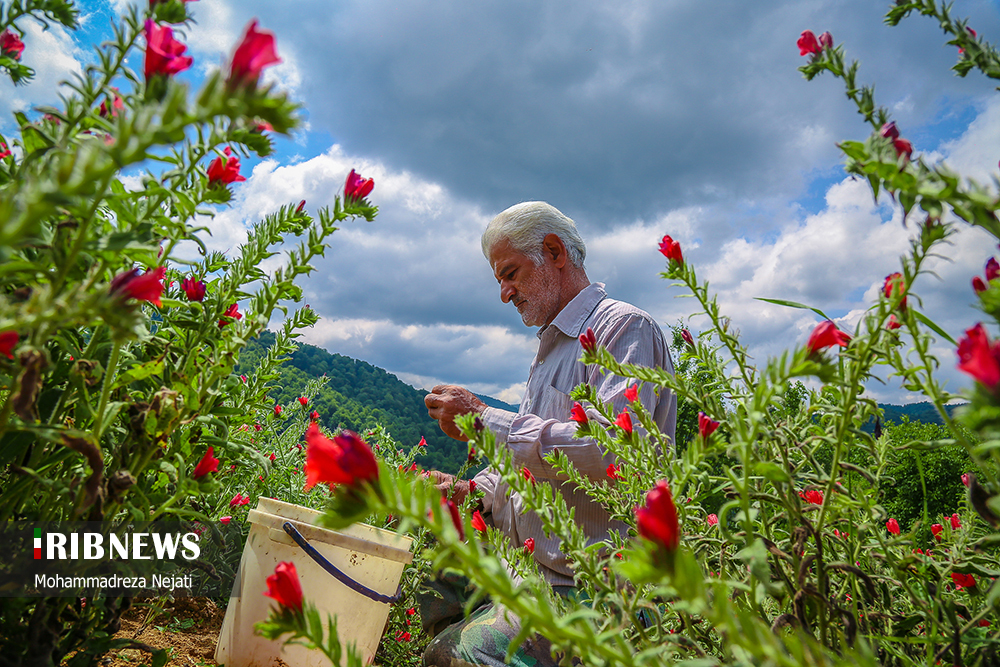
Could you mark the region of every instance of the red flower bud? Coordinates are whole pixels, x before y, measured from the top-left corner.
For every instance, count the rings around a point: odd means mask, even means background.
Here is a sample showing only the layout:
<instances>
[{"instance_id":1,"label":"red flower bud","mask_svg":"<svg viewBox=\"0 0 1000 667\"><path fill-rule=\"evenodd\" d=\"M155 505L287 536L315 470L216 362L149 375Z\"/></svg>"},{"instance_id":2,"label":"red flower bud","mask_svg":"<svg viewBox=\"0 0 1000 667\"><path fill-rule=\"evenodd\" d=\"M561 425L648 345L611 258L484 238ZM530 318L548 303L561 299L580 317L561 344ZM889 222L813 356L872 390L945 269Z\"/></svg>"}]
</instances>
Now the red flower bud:
<instances>
[{"instance_id":1,"label":"red flower bud","mask_svg":"<svg viewBox=\"0 0 1000 667\"><path fill-rule=\"evenodd\" d=\"M619 415L614 424L619 427L627 434L631 434L633 431L633 427L631 417L627 411L623 410Z\"/></svg>"},{"instance_id":2,"label":"red flower bud","mask_svg":"<svg viewBox=\"0 0 1000 667\"><path fill-rule=\"evenodd\" d=\"M980 322L973 327L967 330L964 337L960 339L957 353L959 358L958 369L970 375L988 390L996 392L1000 383L1000 341L990 342L985 329Z\"/></svg>"},{"instance_id":3,"label":"red flower bud","mask_svg":"<svg viewBox=\"0 0 1000 667\"><path fill-rule=\"evenodd\" d=\"M960 518L957 513L953 513L949 520L953 529L956 530L961 527L961 523Z\"/></svg>"},{"instance_id":4,"label":"red flower bud","mask_svg":"<svg viewBox=\"0 0 1000 667\"><path fill-rule=\"evenodd\" d=\"M970 477L968 473L963 473L961 476L961 480L964 486L969 487L971 482L971 481Z\"/></svg>"},{"instance_id":5,"label":"red flower bud","mask_svg":"<svg viewBox=\"0 0 1000 667\"><path fill-rule=\"evenodd\" d=\"M308 403L308 398L304 397L298 397L298 401L304 408Z\"/></svg>"},{"instance_id":6,"label":"red flower bud","mask_svg":"<svg viewBox=\"0 0 1000 667\"><path fill-rule=\"evenodd\" d=\"M718 515L714 514L710 514L706 517L706 521L709 526L714 526L718 524Z\"/></svg>"},{"instance_id":7,"label":"red flower bud","mask_svg":"<svg viewBox=\"0 0 1000 667\"><path fill-rule=\"evenodd\" d=\"M480 532L485 532L487 528L486 524L479 510L474 510L472 517L471 524L474 529Z\"/></svg>"},{"instance_id":8,"label":"red flower bud","mask_svg":"<svg viewBox=\"0 0 1000 667\"><path fill-rule=\"evenodd\" d=\"M232 58L228 83L233 86L255 86L264 67L282 62L276 53L274 36L271 32L257 30L258 20L254 19L248 24L241 43L237 46Z\"/></svg>"},{"instance_id":9,"label":"red flower bud","mask_svg":"<svg viewBox=\"0 0 1000 667\"><path fill-rule=\"evenodd\" d=\"M706 439L719 427L720 423L710 418L702 412L698 412L698 420L699 432L703 439Z\"/></svg>"},{"instance_id":10,"label":"red flower bud","mask_svg":"<svg viewBox=\"0 0 1000 667\"><path fill-rule=\"evenodd\" d=\"M191 301L202 301L206 295L207 289L206 283L192 278L184 278L181 283L181 287L187 297Z\"/></svg>"},{"instance_id":11,"label":"red flower bud","mask_svg":"<svg viewBox=\"0 0 1000 667\"><path fill-rule=\"evenodd\" d=\"M303 604L303 594L294 563L290 562L279 562L275 568L274 574L266 578L267 591L263 594L276 600L280 606L298 612L302 610Z\"/></svg>"},{"instance_id":12,"label":"red flower bud","mask_svg":"<svg viewBox=\"0 0 1000 667\"><path fill-rule=\"evenodd\" d=\"M457 506L454 501L443 496L441 498L441 504L445 506L458 533L461 540L465 540L464 530L464 526ZM472 524L475 524L474 519Z\"/></svg>"},{"instance_id":13,"label":"red flower bud","mask_svg":"<svg viewBox=\"0 0 1000 667\"><path fill-rule=\"evenodd\" d=\"M232 518L231 516L224 516L219 519L220 523L227 525L231 522Z\"/></svg>"},{"instance_id":14,"label":"red flower bud","mask_svg":"<svg viewBox=\"0 0 1000 667\"><path fill-rule=\"evenodd\" d=\"M418 443L418 447L424 448L428 447L426 442L425 437L422 436L420 442Z\"/></svg>"},{"instance_id":15,"label":"red flower bud","mask_svg":"<svg viewBox=\"0 0 1000 667\"><path fill-rule=\"evenodd\" d=\"M822 47L813 32L808 30L802 32L796 44L800 50L800 57L809 54L816 55L822 52Z\"/></svg>"},{"instance_id":16,"label":"red flower bud","mask_svg":"<svg viewBox=\"0 0 1000 667\"><path fill-rule=\"evenodd\" d=\"M532 473L527 467L523 467L521 472L523 477L529 482L533 484L535 483L535 479Z\"/></svg>"},{"instance_id":17,"label":"red flower bud","mask_svg":"<svg viewBox=\"0 0 1000 667\"><path fill-rule=\"evenodd\" d=\"M833 44L833 39L831 34L828 30L819 36L818 41L819 45L824 48L832 48Z\"/></svg>"},{"instance_id":18,"label":"red flower bud","mask_svg":"<svg viewBox=\"0 0 1000 667\"><path fill-rule=\"evenodd\" d=\"M592 329L588 327L587 331L579 336L580 343L584 350L588 352L594 352L597 346L596 337Z\"/></svg>"},{"instance_id":19,"label":"red flower bud","mask_svg":"<svg viewBox=\"0 0 1000 667\"><path fill-rule=\"evenodd\" d=\"M683 265L684 261L680 244L672 239L669 235L665 235L662 239L659 245L659 251L669 260L676 261L679 265Z\"/></svg>"},{"instance_id":20,"label":"red flower bud","mask_svg":"<svg viewBox=\"0 0 1000 667\"><path fill-rule=\"evenodd\" d=\"M572 408L570 419L577 422L582 426L588 424L589 419L583 407L579 402L575 402Z\"/></svg>"},{"instance_id":21,"label":"red flower bud","mask_svg":"<svg viewBox=\"0 0 1000 667\"><path fill-rule=\"evenodd\" d=\"M1000 264L994 257L990 257L985 266L985 276L987 281L991 281L999 276L1000 276Z\"/></svg>"},{"instance_id":22,"label":"red flower bud","mask_svg":"<svg viewBox=\"0 0 1000 667\"><path fill-rule=\"evenodd\" d=\"M613 464L609 464L606 471L608 477L615 480L620 480L624 478L619 474L620 466Z\"/></svg>"},{"instance_id":23,"label":"red flower bud","mask_svg":"<svg viewBox=\"0 0 1000 667\"><path fill-rule=\"evenodd\" d=\"M373 178L364 179L352 169L346 180L344 192L345 200L349 200L361 199L367 196L373 190L374 184Z\"/></svg>"},{"instance_id":24,"label":"red flower bud","mask_svg":"<svg viewBox=\"0 0 1000 667\"><path fill-rule=\"evenodd\" d=\"M816 353L822 350L835 345L839 345L843 347L847 347L851 338L849 335L838 330L835 324L828 320L821 323L815 327L808 340L807 345L810 353Z\"/></svg>"},{"instance_id":25,"label":"red flower bud","mask_svg":"<svg viewBox=\"0 0 1000 667\"><path fill-rule=\"evenodd\" d=\"M161 27L149 18L145 23L145 34L147 45L145 56L144 71L147 83L156 75L170 76L189 68L193 62L193 58L182 55L187 47L183 44L173 39L173 33L171 27Z\"/></svg>"},{"instance_id":26,"label":"red flower bud","mask_svg":"<svg viewBox=\"0 0 1000 667\"><path fill-rule=\"evenodd\" d=\"M677 513L667 481L662 480L647 494L645 506L636 509L637 528L640 535L670 552L675 551L679 545L680 532Z\"/></svg>"},{"instance_id":27,"label":"red flower bud","mask_svg":"<svg viewBox=\"0 0 1000 667\"><path fill-rule=\"evenodd\" d=\"M899 535L901 531L898 522L895 518L890 518L886 523L886 527L889 532L894 535Z\"/></svg>"},{"instance_id":28,"label":"red flower bud","mask_svg":"<svg viewBox=\"0 0 1000 667\"><path fill-rule=\"evenodd\" d=\"M695 343L692 335L688 329L681 329L681 335L686 344L693 348L695 347Z\"/></svg>"},{"instance_id":29,"label":"red flower bud","mask_svg":"<svg viewBox=\"0 0 1000 667\"><path fill-rule=\"evenodd\" d=\"M9 29L5 29L0 35L0 53L13 59L19 61L25 46L20 37Z\"/></svg>"},{"instance_id":30,"label":"red flower bud","mask_svg":"<svg viewBox=\"0 0 1000 667\"><path fill-rule=\"evenodd\" d=\"M899 138L899 132L896 123L894 122L885 123L880 130L880 134L882 137L894 140Z\"/></svg>"},{"instance_id":31,"label":"red flower bud","mask_svg":"<svg viewBox=\"0 0 1000 667\"><path fill-rule=\"evenodd\" d=\"M533 538L528 538L523 542L524 550L529 554L533 554L535 547L535 542Z\"/></svg>"},{"instance_id":32,"label":"red flower bud","mask_svg":"<svg viewBox=\"0 0 1000 667\"><path fill-rule=\"evenodd\" d=\"M197 480L212 472L217 472L218 468L219 460L213 456L214 448L210 445L205 454L196 466L191 476Z\"/></svg>"},{"instance_id":33,"label":"red flower bud","mask_svg":"<svg viewBox=\"0 0 1000 667\"><path fill-rule=\"evenodd\" d=\"M628 402L633 403L637 400L638 396L638 385L632 385L625 389L624 396Z\"/></svg>"},{"instance_id":34,"label":"red flower bud","mask_svg":"<svg viewBox=\"0 0 1000 667\"><path fill-rule=\"evenodd\" d=\"M943 530L943 526L940 524L933 524L931 527L932 535L937 541L941 541L941 534Z\"/></svg>"},{"instance_id":35,"label":"red flower bud","mask_svg":"<svg viewBox=\"0 0 1000 667\"><path fill-rule=\"evenodd\" d=\"M477 483L473 480L469 480L469 492L470 494L474 493L477 487Z\"/></svg>"},{"instance_id":36,"label":"red flower bud","mask_svg":"<svg viewBox=\"0 0 1000 667\"><path fill-rule=\"evenodd\" d=\"M898 157L905 155L906 159L909 160L912 154L913 150L912 144L906 139L899 138L893 140L893 145L896 151Z\"/></svg>"},{"instance_id":37,"label":"red flower bud","mask_svg":"<svg viewBox=\"0 0 1000 667\"><path fill-rule=\"evenodd\" d=\"M890 317L886 325L886 327L889 331L898 329L903 325L899 321L894 315L890 315Z\"/></svg>"},{"instance_id":38,"label":"red flower bud","mask_svg":"<svg viewBox=\"0 0 1000 667\"><path fill-rule=\"evenodd\" d=\"M282 411L282 407L279 405L275 405L274 408L274 413L275 417L281 416L280 415Z\"/></svg>"},{"instance_id":39,"label":"red flower bud","mask_svg":"<svg viewBox=\"0 0 1000 667\"><path fill-rule=\"evenodd\" d=\"M16 331L8 330L9 331L0 332L0 353L10 359L14 359L12 352L19 340L19 336Z\"/></svg>"}]
</instances>

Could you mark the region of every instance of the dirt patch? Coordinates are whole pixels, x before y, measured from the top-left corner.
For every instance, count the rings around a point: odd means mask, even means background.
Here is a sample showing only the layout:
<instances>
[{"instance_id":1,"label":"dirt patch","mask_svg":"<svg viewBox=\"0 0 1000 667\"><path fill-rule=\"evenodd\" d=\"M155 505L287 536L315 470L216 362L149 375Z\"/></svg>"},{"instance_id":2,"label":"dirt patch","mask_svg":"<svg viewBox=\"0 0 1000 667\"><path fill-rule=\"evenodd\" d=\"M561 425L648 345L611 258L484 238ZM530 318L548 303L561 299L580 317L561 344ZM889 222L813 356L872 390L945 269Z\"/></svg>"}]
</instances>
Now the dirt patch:
<instances>
[{"instance_id":1,"label":"dirt patch","mask_svg":"<svg viewBox=\"0 0 1000 667\"><path fill-rule=\"evenodd\" d=\"M208 598L179 598L173 601L159 601L137 602L123 615L121 629L115 637L130 639L155 648L168 648L172 656L167 667L207 667L216 666L214 654L225 611ZM151 664L150 653L136 649L122 649L108 654L102 664L112 667L134 667Z\"/></svg>"}]
</instances>

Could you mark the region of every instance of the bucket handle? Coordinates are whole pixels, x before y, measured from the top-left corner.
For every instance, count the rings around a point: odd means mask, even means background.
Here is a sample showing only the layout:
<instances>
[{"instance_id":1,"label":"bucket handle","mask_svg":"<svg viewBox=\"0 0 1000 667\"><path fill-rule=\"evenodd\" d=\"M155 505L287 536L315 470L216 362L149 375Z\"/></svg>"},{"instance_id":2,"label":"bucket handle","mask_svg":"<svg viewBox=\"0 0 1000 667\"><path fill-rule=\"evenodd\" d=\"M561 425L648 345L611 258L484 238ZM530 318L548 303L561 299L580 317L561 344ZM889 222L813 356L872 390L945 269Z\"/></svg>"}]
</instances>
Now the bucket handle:
<instances>
[{"instance_id":1,"label":"bucket handle","mask_svg":"<svg viewBox=\"0 0 1000 667\"><path fill-rule=\"evenodd\" d=\"M365 596L374 601L392 605L402 598L402 584L400 584L395 595L391 596L383 595L359 583L343 572L316 550L298 531L291 522L285 521L282 526L283 530L323 569L349 588Z\"/></svg>"}]
</instances>

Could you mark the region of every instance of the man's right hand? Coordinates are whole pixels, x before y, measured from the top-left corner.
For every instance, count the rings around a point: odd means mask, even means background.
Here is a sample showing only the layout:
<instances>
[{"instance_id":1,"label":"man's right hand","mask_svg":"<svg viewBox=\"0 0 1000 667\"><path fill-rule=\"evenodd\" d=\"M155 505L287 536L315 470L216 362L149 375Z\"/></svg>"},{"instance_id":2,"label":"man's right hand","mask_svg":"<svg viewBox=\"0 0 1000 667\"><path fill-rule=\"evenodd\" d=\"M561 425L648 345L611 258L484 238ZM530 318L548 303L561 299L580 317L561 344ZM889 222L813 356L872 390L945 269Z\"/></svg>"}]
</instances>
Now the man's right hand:
<instances>
[{"instance_id":1,"label":"man's right hand","mask_svg":"<svg viewBox=\"0 0 1000 667\"><path fill-rule=\"evenodd\" d=\"M481 413L487 406L467 389L453 385L438 385L433 388L430 393L425 396L425 403L430 417L438 421L440 428L449 436L457 440L464 441L469 440L458 428L453 421L456 416L471 413Z\"/></svg>"},{"instance_id":2,"label":"man's right hand","mask_svg":"<svg viewBox=\"0 0 1000 667\"><path fill-rule=\"evenodd\" d=\"M460 479L458 480L452 475L434 470L430 470L428 476L435 482L435 488L439 490L443 496L448 497L450 492L450 497L457 505L462 503L469 493L470 489L469 480Z\"/></svg>"}]
</instances>

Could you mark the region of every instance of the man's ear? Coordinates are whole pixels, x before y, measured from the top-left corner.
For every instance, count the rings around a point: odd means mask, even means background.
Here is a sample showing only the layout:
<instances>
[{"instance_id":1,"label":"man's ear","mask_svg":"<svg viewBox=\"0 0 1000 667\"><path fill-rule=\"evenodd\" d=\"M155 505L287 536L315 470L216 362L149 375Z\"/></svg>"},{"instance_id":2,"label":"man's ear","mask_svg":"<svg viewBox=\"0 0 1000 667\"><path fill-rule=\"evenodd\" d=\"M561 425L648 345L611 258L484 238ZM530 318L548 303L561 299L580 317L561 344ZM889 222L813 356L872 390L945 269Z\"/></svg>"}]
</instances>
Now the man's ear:
<instances>
[{"instance_id":1,"label":"man's ear","mask_svg":"<svg viewBox=\"0 0 1000 667\"><path fill-rule=\"evenodd\" d=\"M551 258L556 268L561 269L566 265L568 258L567 251L563 242L559 236L553 233L548 233L543 240L543 251L548 258Z\"/></svg>"}]
</instances>

